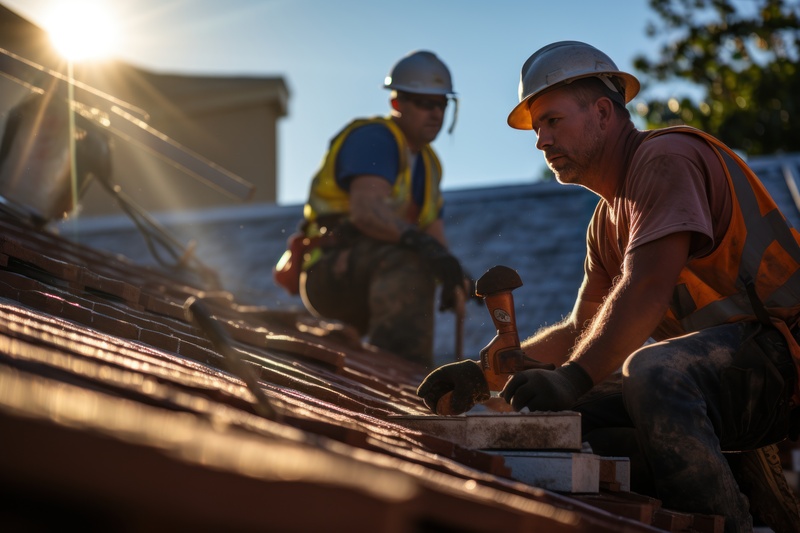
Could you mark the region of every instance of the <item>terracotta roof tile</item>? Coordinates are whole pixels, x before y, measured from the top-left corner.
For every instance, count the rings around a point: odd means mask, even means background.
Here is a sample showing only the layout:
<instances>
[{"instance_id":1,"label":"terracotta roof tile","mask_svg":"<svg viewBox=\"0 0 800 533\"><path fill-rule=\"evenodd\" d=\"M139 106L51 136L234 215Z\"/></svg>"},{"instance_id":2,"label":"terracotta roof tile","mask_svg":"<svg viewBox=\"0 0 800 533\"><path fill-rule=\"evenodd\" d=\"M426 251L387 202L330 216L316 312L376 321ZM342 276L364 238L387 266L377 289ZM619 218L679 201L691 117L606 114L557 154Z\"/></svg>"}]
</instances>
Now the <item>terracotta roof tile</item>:
<instances>
[{"instance_id":1,"label":"terracotta roof tile","mask_svg":"<svg viewBox=\"0 0 800 533\"><path fill-rule=\"evenodd\" d=\"M278 422L259 416L246 380L226 370L225 360L212 342L188 322L182 307L187 297L203 297L203 287L152 267L144 267L30 227L0 214L5 262L0 272L0 417L4 431L0 469L3 485L15 487L14 500L33 498L51 505L72 499L95 522L112 528L135 514L142 529L162 520L182 527L253 528L408 531L440 527L475 531L534 526L566 531L644 531L650 528L613 516L581 502L512 481L502 458L394 424L388 415L425 413L414 391L425 370L392 355L359 344L345 328L295 312L278 312L236 304L230 295L214 293L204 302L228 336L230 346L255 373L260 389L281 416ZM258 510L269 501L269 516Z\"/></svg>"},{"instance_id":2,"label":"terracotta roof tile","mask_svg":"<svg viewBox=\"0 0 800 533\"><path fill-rule=\"evenodd\" d=\"M398 424L395 415L426 415L426 410L414 393L425 369L361 343L349 327L313 318L272 287L267 271L286 240L280 228L294 228L296 211L279 208L280 216L259 215L234 230L215 219L213 231L226 254L213 254L213 243L201 243L200 253L230 259L239 270L223 265L223 287L233 279L256 285L251 292L204 286L199 275L144 264L134 238L114 236L139 263L97 245L104 235L94 233L95 248L63 236L30 227L0 212L0 420L4 435L0 457L0 485L15 489L2 494L23 507L34 501L53 507L81 509L63 519L77 523L88 515L95 525L112 529L136 516L135 530L168 524L177 528L384 531L456 530L649 531L649 522L684 524L684 518L634 496L604 493L593 497L569 497L515 482L501 456L469 448ZM450 193L448 234L473 276L498 263L518 268L524 283L516 295L519 323L530 330L567 312L581 276L584 227L595 201L579 189L552 185ZM200 300L224 338L223 349L187 319L185 304L190 297ZM470 306L468 349L477 351L494 335L484 307ZM276 416L259 416L259 394ZM15 518L39 526L42 521L21 511ZM230 365L233 356L244 364L245 373Z\"/></svg>"}]
</instances>

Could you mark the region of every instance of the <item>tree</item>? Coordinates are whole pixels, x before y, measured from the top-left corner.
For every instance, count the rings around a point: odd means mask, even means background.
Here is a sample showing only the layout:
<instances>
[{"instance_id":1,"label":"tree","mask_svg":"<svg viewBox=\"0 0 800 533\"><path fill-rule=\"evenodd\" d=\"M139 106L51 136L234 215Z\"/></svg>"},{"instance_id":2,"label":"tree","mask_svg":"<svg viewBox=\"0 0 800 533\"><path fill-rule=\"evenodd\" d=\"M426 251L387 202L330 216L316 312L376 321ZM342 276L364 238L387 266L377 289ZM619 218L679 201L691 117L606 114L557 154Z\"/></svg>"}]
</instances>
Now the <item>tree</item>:
<instances>
[{"instance_id":1,"label":"tree","mask_svg":"<svg viewBox=\"0 0 800 533\"><path fill-rule=\"evenodd\" d=\"M650 38L663 38L658 57L654 62L640 55L634 58L634 66L641 73L644 89L651 87L653 81L681 81L700 89L703 94L699 98L686 95L670 98L666 101L655 99L640 101L637 110L650 127L680 124L695 126L716 136L730 146L752 155L767 154L785 151L800 151L800 0L650 0L650 6L661 18L660 26L649 23L645 31Z\"/></svg>"}]
</instances>

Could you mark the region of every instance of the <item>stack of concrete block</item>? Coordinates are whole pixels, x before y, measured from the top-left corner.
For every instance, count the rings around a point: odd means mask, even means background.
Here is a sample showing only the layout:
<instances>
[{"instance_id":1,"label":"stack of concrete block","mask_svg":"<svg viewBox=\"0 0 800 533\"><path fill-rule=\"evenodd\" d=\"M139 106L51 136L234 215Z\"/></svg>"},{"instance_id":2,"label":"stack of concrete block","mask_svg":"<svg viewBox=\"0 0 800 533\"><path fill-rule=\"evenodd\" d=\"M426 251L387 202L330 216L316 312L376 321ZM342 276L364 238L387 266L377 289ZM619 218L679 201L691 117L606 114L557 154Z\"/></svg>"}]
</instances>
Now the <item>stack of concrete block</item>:
<instances>
[{"instance_id":1,"label":"stack of concrete block","mask_svg":"<svg viewBox=\"0 0 800 533\"><path fill-rule=\"evenodd\" d=\"M565 493L597 493L602 486L625 490L630 490L630 473L628 458L604 458L582 448L581 438L580 415L574 412L513 413L470 413L459 416L411 416L393 417L393 421L410 428L446 439L465 447L503 456L506 466L510 468L513 478L530 485Z\"/></svg>"},{"instance_id":2,"label":"stack of concrete block","mask_svg":"<svg viewBox=\"0 0 800 533\"><path fill-rule=\"evenodd\" d=\"M626 457L604 457L595 454L581 443L580 414L573 412L541 412L527 413L482 411L456 416L391 416L392 421L411 429L449 440L462 446L502 456L514 479L527 484L556 492L569 494L576 499L614 514L635 520L669 532L722 533L725 521L722 516L689 514L662 509L661 500L630 492L630 460Z\"/></svg>"}]
</instances>

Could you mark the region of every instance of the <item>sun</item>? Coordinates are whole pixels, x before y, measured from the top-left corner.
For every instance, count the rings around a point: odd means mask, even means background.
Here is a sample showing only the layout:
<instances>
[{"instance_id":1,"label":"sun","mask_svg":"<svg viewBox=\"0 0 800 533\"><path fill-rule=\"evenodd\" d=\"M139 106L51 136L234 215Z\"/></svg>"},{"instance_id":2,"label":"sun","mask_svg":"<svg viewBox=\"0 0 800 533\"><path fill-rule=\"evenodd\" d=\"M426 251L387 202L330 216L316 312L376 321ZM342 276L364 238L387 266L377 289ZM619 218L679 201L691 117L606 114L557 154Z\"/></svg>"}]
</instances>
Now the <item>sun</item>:
<instances>
[{"instance_id":1,"label":"sun","mask_svg":"<svg viewBox=\"0 0 800 533\"><path fill-rule=\"evenodd\" d=\"M110 2L83 0L62 0L52 6L44 25L56 50L67 59L74 62L111 57L116 51L119 44L119 24L114 12L109 7Z\"/></svg>"}]
</instances>

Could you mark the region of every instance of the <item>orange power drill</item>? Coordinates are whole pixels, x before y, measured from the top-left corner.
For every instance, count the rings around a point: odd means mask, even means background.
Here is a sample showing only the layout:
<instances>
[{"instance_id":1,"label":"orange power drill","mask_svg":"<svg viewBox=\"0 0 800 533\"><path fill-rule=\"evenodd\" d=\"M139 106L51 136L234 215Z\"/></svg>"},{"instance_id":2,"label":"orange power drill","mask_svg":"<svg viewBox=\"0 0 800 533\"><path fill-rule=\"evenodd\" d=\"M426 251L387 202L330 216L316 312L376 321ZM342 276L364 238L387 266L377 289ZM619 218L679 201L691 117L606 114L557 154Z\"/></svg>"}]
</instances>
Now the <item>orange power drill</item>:
<instances>
[{"instance_id":1,"label":"orange power drill","mask_svg":"<svg viewBox=\"0 0 800 533\"><path fill-rule=\"evenodd\" d=\"M509 267L498 265L487 270L476 282L476 294L483 298L497 331L495 336L480 353L482 368L490 390L497 391L501 390L509 377L516 372L530 368L542 368L553 369L555 365L540 363L525 356L521 351L517 327L512 291L523 284L517 272Z\"/></svg>"},{"instance_id":2,"label":"orange power drill","mask_svg":"<svg viewBox=\"0 0 800 533\"><path fill-rule=\"evenodd\" d=\"M521 279L516 271L508 267L498 265L489 269L476 282L476 294L483 299L496 328L496 336L480 351L480 364L490 392L502 390L508 378L516 372L530 368L554 369L554 365L539 362L524 355L521 350L516 321L512 291L522 285ZM436 412L442 415L459 414L451 411L449 402L453 392L448 392L438 400Z\"/></svg>"}]
</instances>

